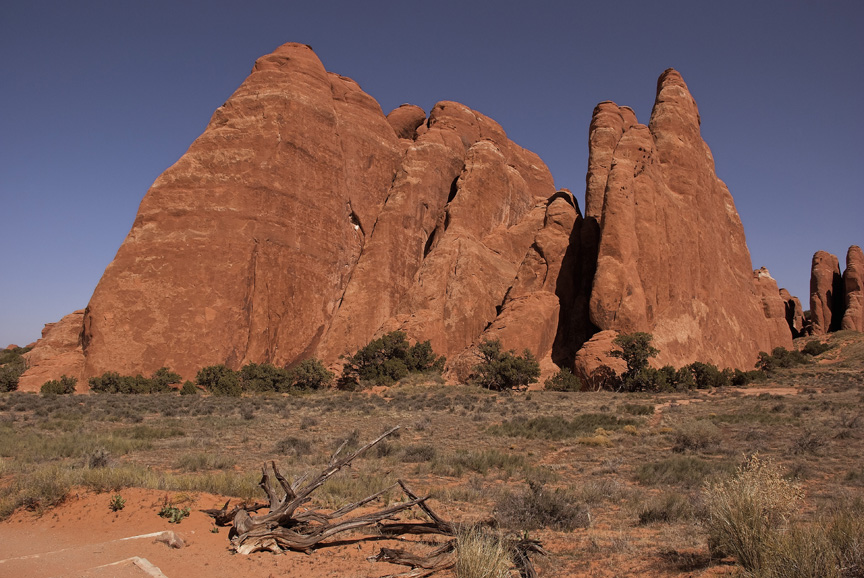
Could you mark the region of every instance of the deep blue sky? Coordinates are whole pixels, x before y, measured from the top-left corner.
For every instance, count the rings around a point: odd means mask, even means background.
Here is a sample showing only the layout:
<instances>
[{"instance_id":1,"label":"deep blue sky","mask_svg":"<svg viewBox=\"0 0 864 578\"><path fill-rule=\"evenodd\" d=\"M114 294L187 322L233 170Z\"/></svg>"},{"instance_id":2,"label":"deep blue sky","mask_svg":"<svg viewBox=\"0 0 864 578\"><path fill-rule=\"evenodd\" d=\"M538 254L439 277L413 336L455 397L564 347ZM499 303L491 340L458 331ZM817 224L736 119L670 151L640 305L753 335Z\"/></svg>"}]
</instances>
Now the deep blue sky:
<instances>
[{"instance_id":1,"label":"deep blue sky","mask_svg":"<svg viewBox=\"0 0 864 578\"><path fill-rule=\"evenodd\" d=\"M550 168L558 186L570 188L583 205L588 128L594 104L606 99L634 108L641 122L648 122L658 76L667 66L680 70L700 107L703 135L714 155L718 174L729 186L744 224L754 268L763 265L807 307L810 259L816 250L829 250L844 260L849 244L864 244L861 164L864 159L864 1L619 1L615 2L327 1L66 1L6 0L0 7L0 245L4 249L0 277L0 346L32 342L45 324L86 305L101 275L128 232L141 199L155 178L183 154L214 112L247 76L255 59L287 41L310 43L328 70L354 78L386 111L408 101L429 110L438 100L457 100L497 120L517 143L538 153Z\"/></svg>"}]
</instances>

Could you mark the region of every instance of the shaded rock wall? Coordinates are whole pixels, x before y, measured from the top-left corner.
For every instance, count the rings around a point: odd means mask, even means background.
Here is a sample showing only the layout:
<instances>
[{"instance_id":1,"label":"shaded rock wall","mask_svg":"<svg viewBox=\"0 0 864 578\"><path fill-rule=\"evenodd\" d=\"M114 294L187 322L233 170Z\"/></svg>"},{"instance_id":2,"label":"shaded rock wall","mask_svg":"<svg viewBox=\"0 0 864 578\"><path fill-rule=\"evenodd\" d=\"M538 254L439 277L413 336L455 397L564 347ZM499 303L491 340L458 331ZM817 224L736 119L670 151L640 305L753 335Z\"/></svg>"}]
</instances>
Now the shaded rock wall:
<instances>
[{"instance_id":1,"label":"shaded rock wall","mask_svg":"<svg viewBox=\"0 0 864 578\"><path fill-rule=\"evenodd\" d=\"M844 285L837 256L823 251L817 251L813 257L811 267L810 294L810 304L812 331L814 335L820 335L840 329L843 314L844 300Z\"/></svg>"}]
</instances>

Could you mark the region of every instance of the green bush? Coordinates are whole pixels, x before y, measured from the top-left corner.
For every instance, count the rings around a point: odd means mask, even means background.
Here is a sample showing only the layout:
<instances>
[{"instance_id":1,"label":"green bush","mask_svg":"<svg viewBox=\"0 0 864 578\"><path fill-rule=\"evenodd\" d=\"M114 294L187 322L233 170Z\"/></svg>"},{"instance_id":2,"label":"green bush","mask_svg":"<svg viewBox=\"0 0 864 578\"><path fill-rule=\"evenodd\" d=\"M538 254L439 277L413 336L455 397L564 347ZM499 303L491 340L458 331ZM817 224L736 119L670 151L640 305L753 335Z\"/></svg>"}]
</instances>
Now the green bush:
<instances>
[{"instance_id":1,"label":"green bush","mask_svg":"<svg viewBox=\"0 0 864 578\"><path fill-rule=\"evenodd\" d=\"M180 390L180 395L198 395L198 389L194 383L190 380L186 380Z\"/></svg>"},{"instance_id":2,"label":"green bush","mask_svg":"<svg viewBox=\"0 0 864 578\"><path fill-rule=\"evenodd\" d=\"M371 342L345 359L340 387L346 388L351 384L355 385L362 381L369 382L378 385L389 385L405 377L410 373L442 372L446 359L435 355L428 341L411 346L407 340L405 332L393 331Z\"/></svg>"},{"instance_id":3,"label":"green bush","mask_svg":"<svg viewBox=\"0 0 864 578\"><path fill-rule=\"evenodd\" d=\"M196 383L206 389L213 395L239 397L242 393L242 388L237 373L223 364L221 364L202 368L196 375Z\"/></svg>"},{"instance_id":4,"label":"green bush","mask_svg":"<svg viewBox=\"0 0 864 578\"><path fill-rule=\"evenodd\" d=\"M168 385L179 384L181 381L181 376L166 367L162 367L152 374L151 378L157 385L159 391L166 391L169 389Z\"/></svg>"},{"instance_id":5,"label":"green bush","mask_svg":"<svg viewBox=\"0 0 864 578\"><path fill-rule=\"evenodd\" d=\"M696 361L687 366L693 377L696 389L710 389L730 385L730 373L719 370L715 365Z\"/></svg>"},{"instance_id":6,"label":"green bush","mask_svg":"<svg viewBox=\"0 0 864 578\"><path fill-rule=\"evenodd\" d=\"M248 363L239 370L238 375L241 390L248 392L286 392L290 390L292 383L291 375L289 371L275 366L269 363Z\"/></svg>"},{"instance_id":7,"label":"green bush","mask_svg":"<svg viewBox=\"0 0 864 578\"><path fill-rule=\"evenodd\" d=\"M135 376L123 376L116 372L107 372L100 376L95 376L89 379L90 390L99 393L146 394L170 391L169 383L180 380L179 375L172 373L167 368L163 368L154 373L154 378L146 378L139 374Z\"/></svg>"},{"instance_id":8,"label":"green bush","mask_svg":"<svg viewBox=\"0 0 864 578\"><path fill-rule=\"evenodd\" d=\"M474 367L475 374L472 380L479 386L495 391L523 388L538 381L540 373L539 363L528 349L525 349L522 356L515 355L513 351L502 351L500 339L483 341L478 347L481 358L480 363Z\"/></svg>"},{"instance_id":9,"label":"green bush","mask_svg":"<svg viewBox=\"0 0 864 578\"><path fill-rule=\"evenodd\" d=\"M617 336L612 343L619 349L609 352L612 357L623 359L627 365L627 369L623 376L625 380L633 377L642 370L648 367L648 360L653 357L656 357L659 351L651 345L653 338L651 334L640 332L629 334L622 334Z\"/></svg>"},{"instance_id":10,"label":"green bush","mask_svg":"<svg viewBox=\"0 0 864 578\"><path fill-rule=\"evenodd\" d=\"M582 384L580 379L567 368L562 368L555 374L544 381L544 388L549 391L570 392L577 392L582 390Z\"/></svg>"},{"instance_id":11,"label":"green bush","mask_svg":"<svg viewBox=\"0 0 864 578\"><path fill-rule=\"evenodd\" d=\"M802 350L802 353L812 356L817 356L831 349L833 347L826 343L822 343L817 340L811 340L806 344Z\"/></svg>"},{"instance_id":12,"label":"green bush","mask_svg":"<svg viewBox=\"0 0 864 578\"><path fill-rule=\"evenodd\" d=\"M26 361L20 356L10 356L7 354L3 357L10 360L0 366L0 393L15 391L18 387L20 375L26 370L27 366Z\"/></svg>"},{"instance_id":13,"label":"green bush","mask_svg":"<svg viewBox=\"0 0 864 578\"><path fill-rule=\"evenodd\" d=\"M802 364L810 363L810 356L796 350L790 351L782 347L775 347L770 355L764 352L759 352L759 360L756 364L756 368L766 373L773 373L780 369L790 368Z\"/></svg>"},{"instance_id":14,"label":"green bush","mask_svg":"<svg viewBox=\"0 0 864 578\"><path fill-rule=\"evenodd\" d=\"M321 389L327 387L332 381L335 375L329 371L319 359L313 357L302 361L290 371L292 380L292 388L307 390Z\"/></svg>"},{"instance_id":15,"label":"green bush","mask_svg":"<svg viewBox=\"0 0 864 578\"><path fill-rule=\"evenodd\" d=\"M40 391L44 395L59 395L74 394L77 382L77 378L69 377L64 374L60 378L59 380L49 380L42 385Z\"/></svg>"}]
</instances>

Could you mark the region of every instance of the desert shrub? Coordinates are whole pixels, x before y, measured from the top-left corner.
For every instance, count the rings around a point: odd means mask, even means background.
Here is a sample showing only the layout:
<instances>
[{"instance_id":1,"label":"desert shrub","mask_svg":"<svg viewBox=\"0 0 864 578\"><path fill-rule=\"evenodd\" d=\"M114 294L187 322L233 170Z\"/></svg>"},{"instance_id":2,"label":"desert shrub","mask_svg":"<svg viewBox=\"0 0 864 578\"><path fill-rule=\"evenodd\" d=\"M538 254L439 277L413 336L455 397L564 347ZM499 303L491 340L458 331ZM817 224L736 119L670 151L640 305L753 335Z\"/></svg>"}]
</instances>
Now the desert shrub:
<instances>
[{"instance_id":1,"label":"desert shrub","mask_svg":"<svg viewBox=\"0 0 864 578\"><path fill-rule=\"evenodd\" d=\"M645 416L654 414L655 410L653 405L633 404L627 403L619 406L618 411L634 415L643 415Z\"/></svg>"},{"instance_id":2,"label":"desert shrub","mask_svg":"<svg viewBox=\"0 0 864 578\"><path fill-rule=\"evenodd\" d=\"M405 447L402 453L401 461L407 463L418 463L430 461L434 459L436 455L436 449L433 445L425 444L420 444L418 445L412 445Z\"/></svg>"},{"instance_id":3,"label":"desert shrub","mask_svg":"<svg viewBox=\"0 0 864 578\"><path fill-rule=\"evenodd\" d=\"M589 391L599 391L603 390L614 391L618 391L621 386L621 379L612 368L607 365L600 365L589 374L582 373L582 380L584 384L584 388Z\"/></svg>"},{"instance_id":4,"label":"desert shrub","mask_svg":"<svg viewBox=\"0 0 864 578\"><path fill-rule=\"evenodd\" d=\"M291 370L292 383L292 387L305 390L312 390L326 388L332 381L335 375L329 371L319 359L313 357L302 361Z\"/></svg>"},{"instance_id":5,"label":"desert shrub","mask_svg":"<svg viewBox=\"0 0 864 578\"><path fill-rule=\"evenodd\" d=\"M542 439L557 440L582 436L586 434L595 432L598 428L611 431L617 430L629 425L639 424L637 420L629 418L621 418L604 413L586 413L578 414L569 420L562 416L540 416L532 418L518 417L511 420L505 420L500 424L491 426L487 431L493 435L503 435L511 437L522 437L530 439Z\"/></svg>"},{"instance_id":6,"label":"desert shrub","mask_svg":"<svg viewBox=\"0 0 864 578\"><path fill-rule=\"evenodd\" d=\"M759 370L743 371L739 369L735 369L732 373L730 379L731 384L737 386L745 386L752 382L767 380L767 374Z\"/></svg>"},{"instance_id":7,"label":"desert shrub","mask_svg":"<svg viewBox=\"0 0 864 578\"><path fill-rule=\"evenodd\" d=\"M688 495L672 491L667 491L660 495L652 497L638 508L638 516L639 524L668 523L692 518L695 511L693 503Z\"/></svg>"},{"instance_id":8,"label":"desert shrub","mask_svg":"<svg viewBox=\"0 0 864 578\"><path fill-rule=\"evenodd\" d=\"M9 392L17 390L20 376L27 368L27 364L24 358L19 354L14 352L18 350L5 350L2 356L0 366L0 393Z\"/></svg>"},{"instance_id":9,"label":"desert shrub","mask_svg":"<svg viewBox=\"0 0 864 578\"><path fill-rule=\"evenodd\" d=\"M570 392L574 392L581 391L582 387L581 380L567 368L562 368L552 376L546 379L544 383L544 388L549 391Z\"/></svg>"},{"instance_id":10,"label":"desert shrub","mask_svg":"<svg viewBox=\"0 0 864 578\"><path fill-rule=\"evenodd\" d=\"M778 370L793 367L797 365L809 363L811 358L807 355L797 350L789 351L782 347L775 347L770 355L764 352L759 352L759 360L756 365L757 368L766 373L772 373Z\"/></svg>"},{"instance_id":11,"label":"desert shrub","mask_svg":"<svg viewBox=\"0 0 864 578\"><path fill-rule=\"evenodd\" d=\"M456 578L507 578L511 576L510 569L512 565L509 551L501 536L486 528L475 527L459 532L456 539L456 547L457 557L454 569Z\"/></svg>"},{"instance_id":12,"label":"desert shrub","mask_svg":"<svg viewBox=\"0 0 864 578\"><path fill-rule=\"evenodd\" d=\"M700 485L706 480L718 474L730 471L731 467L727 462L716 462L685 455L686 456L675 456L655 462L644 463L638 466L635 472L635 480L644 485L679 485L687 487L692 487Z\"/></svg>"},{"instance_id":13,"label":"desert shrub","mask_svg":"<svg viewBox=\"0 0 864 578\"><path fill-rule=\"evenodd\" d=\"M687 366L687 367L692 374L696 389L710 389L730 385L730 377L728 373L721 371L713 364L700 362L696 361Z\"/></svg>"},{"instance_id":14,"label":"desert shrub","mask_svg":"<svg viewBox=\"0 0 864 578\"><path fill-rule=\"evenodd\" d=\"M688 450L702 450L717 446L721 440L721 433L719 429L715 424L708 420L696 420L690 419L680 423L674 428L673 435L673 451L680 452Z\"/></svg>"},{"instance_id":15,"label":"desert shrub","mask_svg":"<svg viewBox=\"0 0 864 578\"><path fill-rule=\"evenodd\" d=\"M443 370L446 359L435 355L428 341L411 346L407 340L405 332L393 331L371 342L345 359L340 388L351 389L350 385L363 381L381 385L389 385L413 373L439 372Z\"/></svg>"},{"instance_id":16,"label":"desert shrub","mask_svg":"<svg viewBox=\"0 0 864 578\"><path fill-rule=\"evenodd\" d=\"M156 384L159 391L168 391L169 385L178 384L181 382L182 378L180 375L166 367L162 367L154 372L150 379L157 383Z\"/></svg>"},{"instance_id":17,"label":"desert shrub","mask_svg":"<svg viewBox=\"0 0 864 578\"><path fill-rule=\"evenodd\" d=\"M618 349L611 351L609 355L624 360L627 365L627 369L623 376L624 380L635 377L637 373L648 367L648 360L656 355L660 352L650 344L654 338L651 334L640 332L629 334L622 334L617 336L612 342Z\"/></svg>"},{"instance_id":18,"label":"desert shrub","mask_svg":"<svg viewBox=\"0 0 864 578\"><path fill-rule=\"evenodd\" d=\"M241 368L238 373L239 383L242 390L249 392L285 392L289 390L291 386L291 377L290 372L284 369L280 368L268 363L259 364L250 362Z\"/></svg>"},{"instance_id":19,"label":"desert shrub","mask_svg":"<svg viewBox=\"0 0 864 578\"><path fill-rule=\"evenodd\" d=\"M139 374L135 376L123 376L116 372L107 372L100 376L94 376L89 379L90 391L101 393L144 394L164 392L171 390L169 385L175 378L179 381L180 377L163 367L155 373L153 378L146 378Z\"/></svg>"},{"instance_id":20,"label":"desert shrub","mask_svg":"<svg viewBox=\"0 0 864 578\"><path fill-rule=\"evenodd\" d=\"M625 375L622 379L622 390L630 392L647 391L664 391L669 389L668 375L665 371L646 366L632 375Z\"/></svg>"},{"instance_id":21,"label":"desert shrub","mask_svg":"<svg viewBox=\"0 0 864 578\"><path fill-rule=\"evenodd\" d=\"M753 456L729 479L708 485L702 493L706 508L704 524L708 534L709 547L713 555L720 556L733 555L745 570L761 575L770 567L772 550L776 548L779 534L785 530L790 516L797 508L802 498L802 491L798 485L785 479L780 469L772 462Z\"/></svg>"},{"instance_id":22,"label":"desert shrub","mask_svg":"<svg viewBox=\"0 0 864 578\"><path fill-rule=\"evenodd\" d=\"M239 397L242 393L242 389L237 373L221 363L220 365L208 366L201 369L196 376L196 383L212 393L213 395Z\"/></svg>"},{"instance_id":23,"label":"desert shrub","mask_svg":"<svg viewBox=\"0 0 864 578\"><path fill-rule=\"evenodd\" d=\"M60 378L59 380L50 380L45 382L41 387L40 392L44 395L57 395L74 394L77 382L77 378L69 377L64 374Z\"/></svg>"},{"instance_id":24,"label":"desert shrub","mask_svg":"<svg viewBox=\"0 0 864 578\"><path fill-rule=\"evenodd\" d=\"M276 443L275 452L282 455L293 455L297 457L300 457L311 454L313 449L312 444L309 440L292 436L288 436Z\"/></svg>"},{"instance_id":25,"label":"desert shrub","mask_svg":"<svg viewBox=\"0 0 864 578\"><path fill-rule=\"evenodd\" d=\"M524 350L523 355L519 356L512 351L502 351L501 341L496 339L483 341L478 347L481 360L474 368L473 381L481 387L495 391L502 391L517 388L523 388L539 379L540 371L539 363L528 349Z\"/></svg>"},{"instance_id":26,"label":"desert shrub","mask_svg":"<svg viewBox=\"0 0 864 578\"><path fill-rule=\"evenodd\" d=\"M454 477L462 477L465 471L468 471L485 475L489 470L494 468L509 476L518 469L526 469L526 462L523 455L491 449L485 450L474 450L470 451L462 450L447 454L439 458L435 458L431 466L431 471L435 474Z\"/></svg>"},{"instance_id":27,"label":"desert shrub","mask_svg":"<svg viewBox=\"0 0 864 578\"><path fill-rule=\"evenodd\" d=\"M505 527L522 530L533 530L543 528L549 528L560 531L571 531L577 528L584 528L590 526L590 513L585 505L577 502L568 492L559 489L547 490L541 482L529 481L526 489L519 493L505 493L495 506L495 517Z\"/></svg>"},{"instance_id":28,"label":"desert shrub","mask_svg":"<svg viewBox=\"0 0 864 578\"><path fill-rule=\"evenodd\" d=\"M801 352L807 355L815 357L831 349L833 347L826 343L822 343L817 340L810 340L804 347Z\"/></svg>"},{"instance_id":29,"label":"desert shrub","mask_svg":"<svg viewBox=\"0 0 864 578\"><path fill-rule=\"evenodd\" d=\"M194 383L190 380L186 380L180 390L180 395L198 395L198 389Z\"/></svg>"}]
</instances>

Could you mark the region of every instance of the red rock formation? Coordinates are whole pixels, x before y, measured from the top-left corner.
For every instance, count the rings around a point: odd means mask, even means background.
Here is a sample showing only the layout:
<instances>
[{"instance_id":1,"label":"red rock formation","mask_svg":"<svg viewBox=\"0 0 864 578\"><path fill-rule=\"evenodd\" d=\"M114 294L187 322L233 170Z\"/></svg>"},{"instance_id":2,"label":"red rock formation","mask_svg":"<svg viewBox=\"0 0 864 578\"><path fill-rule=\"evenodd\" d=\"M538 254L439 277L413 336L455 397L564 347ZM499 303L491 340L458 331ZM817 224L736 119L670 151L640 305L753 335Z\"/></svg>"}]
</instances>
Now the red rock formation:
<instances>
[{"instance_id":1,"label":"red rock formation","mask_svg":"<svg viewBox=\"0 0 864 578\"><path fill-rule=\"evenodd\" d=\"M618 349L612 342L620 334L615 330L604 330L595 334L580 348L575 357L575 373L581 380L585 389L592 390L606 389L609 385L608 381L611 376L609 370L614 374L619 376L625 372L627 367L624 360L610 355L611 351Z\"/></svg>"},{"instance_id":2,"label":"red rock formation","mask_svg":"<svg viewBox=\"0 0 864 578\"><path fill-rule=\"evenodd\" d=\"M223 106L215 112L205 132L193 143L187 153L156 180L144 199L130 233L103 276L86 311L84 345L89 376L113 369L122 373L150 372L165 365L189 377L201 366L226 362L236 367L250 360L285 364L312 354L324 333L388 193L401 157L398 139L375 101L349 79L328 73L308 46L288 43L256 62L251 74Z\"/></svg>"},{"instance_id":3,"label":"red rock formation","mask_svg":"<svg viewBox=\"0 0 864 578\"><path fill-rule=\"evenodd\" d=\"M183 157L156 180L143 200L131 230L77 322L83 350L68 337L62 345L82 378L110 371L149 374L164 365L190 378L200 367L224 362L236 368L249 361L290 364L314 355L331 364L384 332L401 328L413 340L430 340L435 351L470 367L471 351L484 338L499 338L506 349L531 349L548 373L557 366L621 365L607 356L615 331L650 331L665 363L681 365L697 359L724 366L751 367L758 351L791 343L774 283L775 300L761 300L753 283L743 232L729 192L715 174L710 152L700 137L698 112L682 79L671 69L661 77L650 127L638 124L632 110L607 102L598 105L591 123L585 218L568 192L557 193L550 172L537 156L513 143L496 122L456 102L439 102L427 116L421 108L404 104L385 117L378 104L352 80L327 72L308 46L288 43L256 62L251 74L220 109ZM51 340L42 339L32 353L34 358L47 353Z\"/></svg>"},{"instance_id":4,"label":"red rock formation","mask_svg":"<svg viewBox=\"0 0 864 578\"><path fill-rule=\"evenodd\" d=\"M791 347L790 331L766 318L752 282L752 271L743 229L727 187L716 176L711 152L700 136L700 120L695 103L679 73L670 69L659 78L657 95L649 126L634 123L631 111L606 102L597 107L592 124L592 152L586 197L586 215L596 215L598 205L603 207L599 219L601 232L590 306L591 321L601 329L614 329L620 332L645 331L654 334L654 344L661 352L657 362L679 366L697 360L733 367L750 368L760 350L768 351L775 346Z\"/></svg>"},{"instance_id":5,"label":"red rock formation","mask_svg":"<svg viewBox=\"0 0 864 578\"><path fill-rule=\"evenodd\" d=\"M207 128L176 164L161 175L145 196L130 233L98 285L84 316L83 343L88 377L110 371L147 374L165 365L189 378L202 366L225 362L234 368L250 361L289 364L315 354L331 364L388 329L404 328L412 339L430 339L438 352L453 355L474 344L497 316L544 224L548 200L556 191L550 174L541 159L511 142L496 122L455 102L436 104L428 118L419 107L404 105L385 117L377 103L349 79L327 72L308 46L287 44L257 61L250 76L213 116ZM557 304L547 299L551 311L527 311L557 320ZM545 331L554 337L554 324Z\"/></svg>"},{"instance_id":6,"label":"red rock formation","mask_svg":"<svg viewBox=\"0 0 864 578\"><path fill-rule=\"evenodd\" d=\"M805 321L803 308L798 298L790 294L785 288L780 288L780 297L784 303L785 317L792 333L793 338L797 338L805 334Z\"/></svg>"},{"instance_id":7,"label":"red rock formation","mask_svg":"<svg viewBox=\"0 0 864 578\"><path fill-rule=\"evenodd\" d=\"M757 294L760 298L764 315L770 325L774 325L771 331L772 334L779 335L787 331L792 335L791 329L786 319L786 304L777 285L776 281L771 277L770 273L766 267L762 267L753 271L753 280Z\"/></svg>"},{"instance_id":8,"label":"red rock formation","mask_svg":"<svg viewBox=\"0 0 864 578\"><path fill-rule=\"evenodd\" d=\"M844 304L843 293L843 279L840 272L839 261L835 255L822 251L818 251L813 256L811 268L810 291L810 306L813 335L821 335L831 331L836 331L840 326Z\"/></svg>"},{"instance_id":9,"label":"red rock formation","mask_svg":"<svg viewBox=\"0 0 864 578\"><path fill-rule=\"evenodd\" d=\"M859 246L853 245L848 250L846 258L846 268L843 276L845 295L845 311L842 318L841 328L847 330L864 331L864 253Z\"/></svg>"},{"instance_id":10,"label":"red rock formation","mask_svg":"<svg viewBox=\"0 0 864 578\"><path fill-rule=\"evenodd\" d=\"M29 366L19 379L19 391L38 392L46 381L65 375L78 379L77 391L84 391L88 389L84 372L84 357L82 349L82 334L84 310L79 310L63 317L59 322L46 324L42 331L42 337L38 340L34 349L23 355Z\"/></svg>"},{"instance_id":11,"label":"red rock formation","mask_svg":"<svg viewBox=\"0 0 864 578\"><path fill-rule=\"evenodd\" d=\"M394 130L399 138L404 139L413 140L417 138L417 130L426 120L426 115L422 108L415 105L408 104L404 104L391 111L387 116L387 120Z\"/></svg>"}]
</instances>

